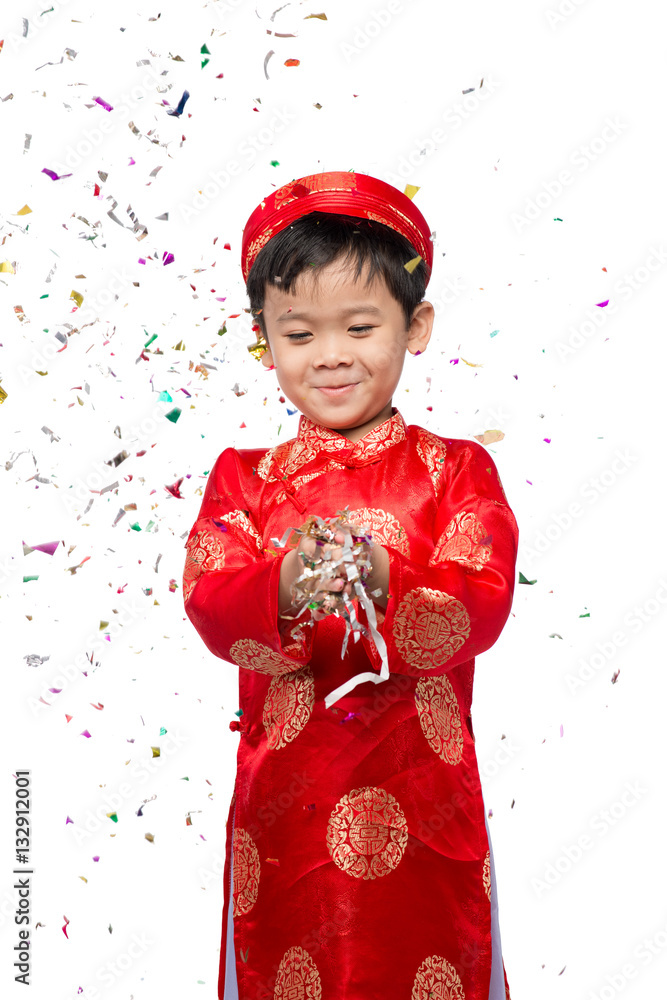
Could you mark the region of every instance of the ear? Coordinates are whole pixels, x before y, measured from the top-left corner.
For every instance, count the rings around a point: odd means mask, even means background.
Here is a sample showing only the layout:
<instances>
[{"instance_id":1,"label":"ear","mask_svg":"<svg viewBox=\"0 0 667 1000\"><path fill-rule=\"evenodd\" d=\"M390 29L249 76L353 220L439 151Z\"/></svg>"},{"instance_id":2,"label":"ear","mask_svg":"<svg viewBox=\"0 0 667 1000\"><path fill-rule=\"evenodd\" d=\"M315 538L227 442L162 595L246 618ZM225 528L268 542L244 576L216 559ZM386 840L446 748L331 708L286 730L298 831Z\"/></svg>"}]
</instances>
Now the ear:
<instances>
[{"instance_id":1,"label":"ear","mask_svg":"<svg viewBox=\"0 0 667 1000\"><path fill-rule=\"evenodd\" d=\"M273 360L270 345L264 352L261 357L261 362L266 368L270 368L273 364Z\"/></svg>"},{"instance_id":2,"label":"ear","mask_svg":"<svg viewBox=\"0 0 667 1000\"><path fill-rule=\"evenodd\" d=\"M418 304L413 313L411 322L408 331L408 337L407 348L411 354L423 353L428 345L431 336L435 314L433 304L427 301L423 301Z\"/></svg>"}]
</instances>

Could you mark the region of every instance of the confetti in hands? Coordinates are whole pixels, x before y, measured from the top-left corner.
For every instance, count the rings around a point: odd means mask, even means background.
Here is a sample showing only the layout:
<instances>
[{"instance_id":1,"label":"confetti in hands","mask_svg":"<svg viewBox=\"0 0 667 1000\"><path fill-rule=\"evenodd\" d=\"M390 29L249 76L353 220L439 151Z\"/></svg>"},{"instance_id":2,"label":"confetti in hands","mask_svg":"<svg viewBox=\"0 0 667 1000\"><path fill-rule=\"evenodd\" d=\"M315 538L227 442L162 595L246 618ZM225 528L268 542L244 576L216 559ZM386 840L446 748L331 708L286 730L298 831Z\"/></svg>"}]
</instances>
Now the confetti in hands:
<instances>
[{"instance_id":1,"label":"confetti in hands","mask_svg":"<svg viewBox=\"0 0 667 1000\"><path fill-rule=\"evenodd\" d=\"M344 609L352 607L349 596L354 592L361 600L365 595L363 585L371 570L371 555L372 537L365 528L348 523L349 508L337 512L337 517L327 520L311 515L300 529L294 529L299 536L297 548L303 571L292 586L293 607L299 616L306 607L310 608L313 620L317 621L331 613L342 613Z\"/></svg>"},{"instance_id":2,"label":"confetti in hands","mask_svg":"<svg viewBox=\"0 0 667 1000\"><path fill-rule=\"evenodd\" d=\"M358 641L360 634L372 638L382 659L381 673L368 672L357 675L346 682L325 698L326 707L330 707L341 697L358 684L367 681L378 683L389 678L387 651L384 640L378 631L374 605L364 585L371 571L371 550L373 543L371 532L364 527L348 523L349 506L332 518L326 519L311 515L300 529L288 529L282 539L272 538L273 545L283 547L292 531L300 536L296 548L304 570L292 585L291 592L293 603L289 613L283 614L282 618L298 618L307 607L311 612L311 622L316 622L333 613L345 619L346 632L341 651L341 659L345 654L350 633L354 633L354 642ZM370 632L358 621L351 598L352 591L366 611Z\"/></svg>"}]
</instances>

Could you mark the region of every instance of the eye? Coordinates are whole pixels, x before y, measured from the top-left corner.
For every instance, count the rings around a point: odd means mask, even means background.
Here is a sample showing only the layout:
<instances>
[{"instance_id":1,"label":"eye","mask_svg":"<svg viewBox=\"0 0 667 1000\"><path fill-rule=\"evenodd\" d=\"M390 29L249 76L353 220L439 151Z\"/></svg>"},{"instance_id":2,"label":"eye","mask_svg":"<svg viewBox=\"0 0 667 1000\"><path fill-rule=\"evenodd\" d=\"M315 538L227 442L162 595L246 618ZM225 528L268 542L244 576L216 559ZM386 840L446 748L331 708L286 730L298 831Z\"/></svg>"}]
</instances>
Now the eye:
<instances>
[{"instance_id":1,"label":"eye","mask_svg":"<svg viewBox=\"0 0 667 1000\"><path fill-rule=\"evenodd\" d=\"M293 339L298 341L311 335L307 332L302 333L288 334L286 339Z\"/></svg>"},{"instance_id":2,"label":"eye","mask_svg":"<svg viewBox=\"0 0 667 1000\"><path fill-rule=\"evenodd\" d=\"M354 327L349 329L353 332L365 332L370 330L374 328L370 326L361 326L357 327Z\"/></svg>"}]
</instances>

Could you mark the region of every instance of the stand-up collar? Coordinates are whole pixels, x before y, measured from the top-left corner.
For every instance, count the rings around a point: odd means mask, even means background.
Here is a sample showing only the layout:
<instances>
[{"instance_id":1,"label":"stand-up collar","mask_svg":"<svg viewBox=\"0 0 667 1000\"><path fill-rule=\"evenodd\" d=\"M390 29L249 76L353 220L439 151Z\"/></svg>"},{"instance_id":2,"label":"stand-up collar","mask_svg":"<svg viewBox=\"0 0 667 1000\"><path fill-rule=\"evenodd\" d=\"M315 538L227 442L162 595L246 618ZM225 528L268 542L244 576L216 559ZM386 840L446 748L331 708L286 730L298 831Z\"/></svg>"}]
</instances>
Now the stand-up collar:
<instances>
[{"instance_id":1,"label":"stand-up collar","mask_svg":"<svg viewBox=\"0 0 667 1000\"><path fill-rule=\"evenodd\" d=\"M298 433L295 443L302 454L324 453L348 466L362 466L379 460L387 449L405 440L407 436L406 425L402 416L396 407L392 407L392 416L371 430L364 437L353 443L348 438L334 430L313 422L309 418L302 414L300 418Z\"/></svg>"}]
</instances>

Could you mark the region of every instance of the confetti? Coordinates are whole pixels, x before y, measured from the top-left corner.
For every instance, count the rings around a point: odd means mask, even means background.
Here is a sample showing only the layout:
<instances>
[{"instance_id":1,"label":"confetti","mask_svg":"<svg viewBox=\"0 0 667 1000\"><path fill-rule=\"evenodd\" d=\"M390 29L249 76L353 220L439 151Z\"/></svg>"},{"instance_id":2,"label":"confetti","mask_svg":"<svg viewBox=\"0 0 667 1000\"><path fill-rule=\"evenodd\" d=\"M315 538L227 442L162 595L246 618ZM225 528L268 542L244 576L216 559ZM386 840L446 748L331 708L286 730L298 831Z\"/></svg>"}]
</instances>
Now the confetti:
<instances>
[{"instance_id":1,"label":"confetti","mask_svg":"<svg viewBox=\"0 0 667 1000\"><path fill-rule=\"evenodd\" d=\"M50 659L50 655L45 656L41 656L37 654L28 654L23 657L26 661L27 666L34 667L41 666L42 664Z\"/></svg>"},{"instance_id":2,"label":"confetti","mask_svg":"<svg viewBox=\"0 0 667 1000\"><path fill-rule=\"evenodd\" d=\"M33 551L40 551L51 556L54 554L60 544L59 540L54 542L44 543L32 546L27 546L24 541L23 546L24 555L25 555Z\"/></svg>"},{"instance_id":3,"label":"confetti","mask_svg":"<svg viewBox=\"0 0 667 1000\"><path fill-rule=\"evenodd\" d=\"M172 496L179 499L183 499L182 495L180 491L180 487L183 481L184 477L181 477L174 483L170 485L167 485L163 488Z\"/></svg>"},{"instance_id":4,"label":"confetti","mask_svg":"<svg viewBox=\"0 0 667 1000\"><path fill-rule=\"evenodd\" d=\"M184 90L176 109L171 109L167 111L167 114L172 116L179 117L182 113L185 107L185 105L190 95L188 91Z\"/></svg>"},{"instance_id":5,"label":"confetti","mask_svg":"<svg viewBox=\"0 0 667 1000\"><path fill-rule=\"evenodd\" d=\"M53 181L58 180L73 176L72 172L68 174L59 175L53 171L47 168L43 168L41 172L47 174ZM24 206L17 214L21 215L31 211L27 206Z\"/></svg>"},{"instance_id":6,"label":"confetti","mask_svg":"<svg viewBox=\"0 0 667 1000\"><path fill-rule=\"evenodd\" d=\"M481 443L485 445L495 443L504 439L505 436L503 432L497 429L487 430L482 435L474 435L474 438Z\"/></svg>"}]
</instances>

